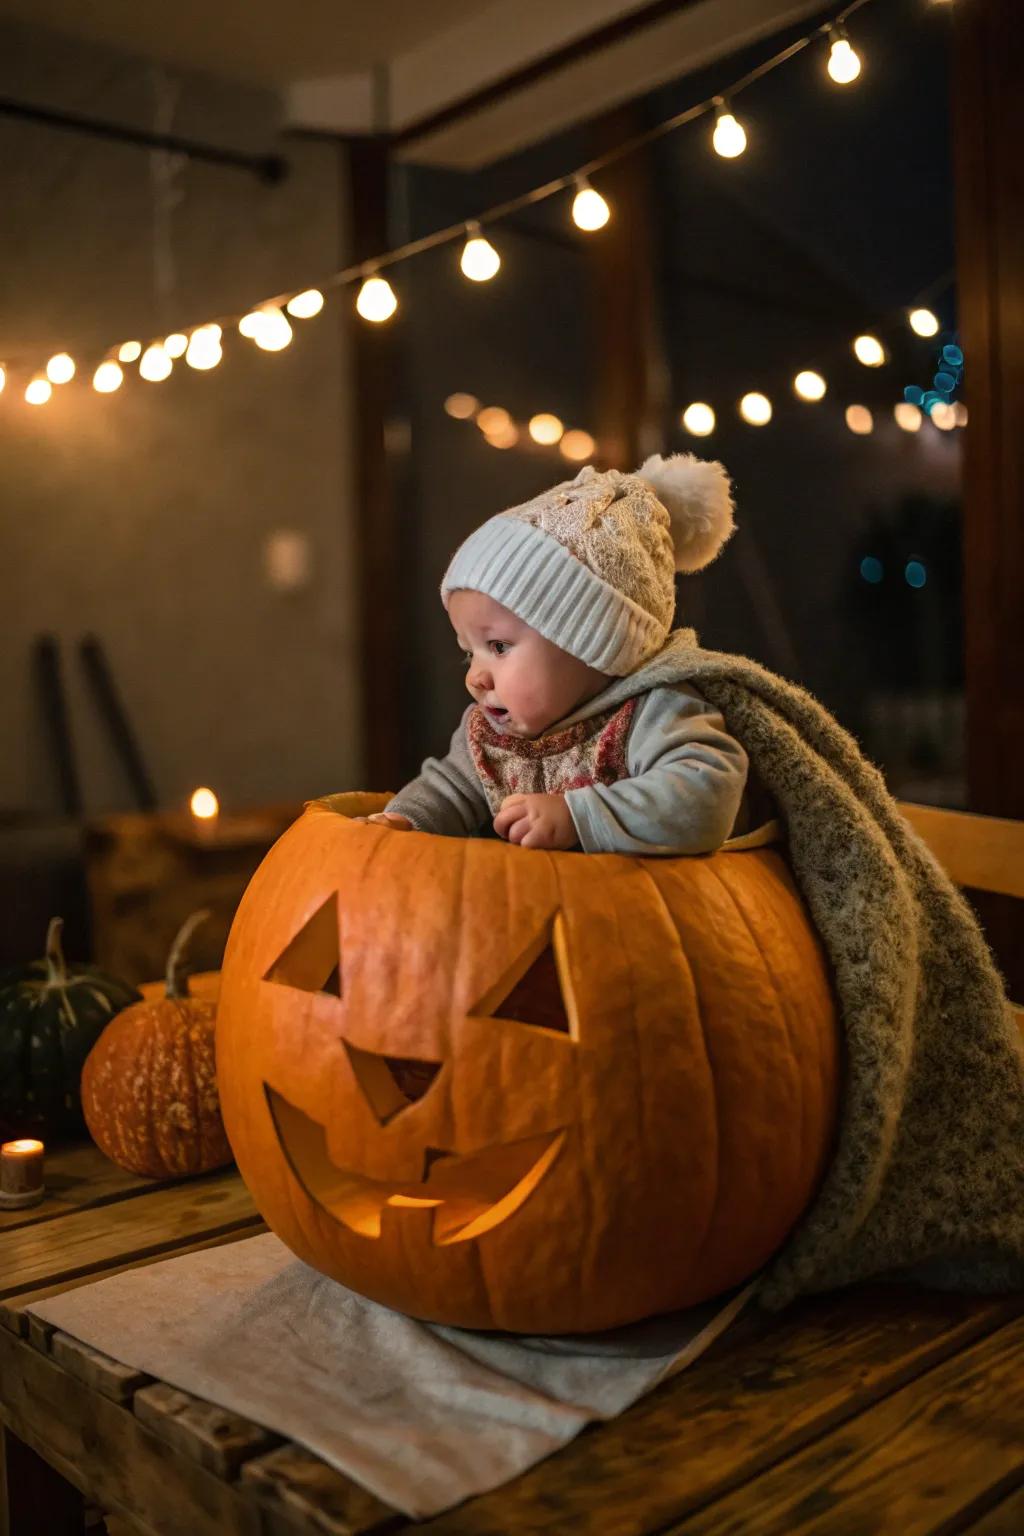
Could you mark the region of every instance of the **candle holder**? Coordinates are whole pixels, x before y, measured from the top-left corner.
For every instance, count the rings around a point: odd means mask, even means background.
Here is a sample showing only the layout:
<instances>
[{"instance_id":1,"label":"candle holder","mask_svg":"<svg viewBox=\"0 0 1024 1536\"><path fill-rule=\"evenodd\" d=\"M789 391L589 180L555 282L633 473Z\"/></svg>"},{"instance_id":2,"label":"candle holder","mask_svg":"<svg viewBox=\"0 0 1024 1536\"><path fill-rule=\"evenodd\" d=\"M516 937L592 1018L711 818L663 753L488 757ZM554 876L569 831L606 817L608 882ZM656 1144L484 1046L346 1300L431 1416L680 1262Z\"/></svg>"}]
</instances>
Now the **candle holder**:
<instances>
[{"instance_id":1,"label":"candle holder","mask_svg":"<svg viewBox=\"0 0 1024 1536\"><path fill-rule=\"evenodd\" d=\"M33 1139L21 1139L3 1143L0 1147L0 1209L20 1209L39 1204L45 1196L44 1171L44 1143Z\"/></svg>"}]
</instances>

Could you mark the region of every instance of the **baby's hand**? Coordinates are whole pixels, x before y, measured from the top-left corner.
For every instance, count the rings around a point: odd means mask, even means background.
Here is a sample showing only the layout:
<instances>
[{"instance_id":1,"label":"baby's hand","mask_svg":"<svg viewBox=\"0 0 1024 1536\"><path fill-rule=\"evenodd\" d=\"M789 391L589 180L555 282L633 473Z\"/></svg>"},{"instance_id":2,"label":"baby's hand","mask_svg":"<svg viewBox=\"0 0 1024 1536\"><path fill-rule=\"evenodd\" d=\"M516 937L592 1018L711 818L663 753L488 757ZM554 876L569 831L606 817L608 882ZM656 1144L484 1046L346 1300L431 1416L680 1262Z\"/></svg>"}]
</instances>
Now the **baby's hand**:
<instances>
[{"instance_id":1,"label":"baby's hand","mask_svg":"<svg viewBox=\"0 0 1024 1536\"><path fill-rule=\"evenodd\" d=\"M564 796L550 793L534 793L509 796L503 801L493 822L495 832L512 843L528 848L569 849L575 846L578 840L576 830Z\"/></svg>"},{"instance_id":2,"label":"baby's hand","mask_svg":"<svg viewBox=\"0 0 1024 1536\"><path fill-rule=\"evenodd\" d=\"M385 811L367 816L359 816L350 818L354 821L380 824L390 826L396 830L414 830L413 825L407 818L399 813Z\"/></svg>"}]
</instances>

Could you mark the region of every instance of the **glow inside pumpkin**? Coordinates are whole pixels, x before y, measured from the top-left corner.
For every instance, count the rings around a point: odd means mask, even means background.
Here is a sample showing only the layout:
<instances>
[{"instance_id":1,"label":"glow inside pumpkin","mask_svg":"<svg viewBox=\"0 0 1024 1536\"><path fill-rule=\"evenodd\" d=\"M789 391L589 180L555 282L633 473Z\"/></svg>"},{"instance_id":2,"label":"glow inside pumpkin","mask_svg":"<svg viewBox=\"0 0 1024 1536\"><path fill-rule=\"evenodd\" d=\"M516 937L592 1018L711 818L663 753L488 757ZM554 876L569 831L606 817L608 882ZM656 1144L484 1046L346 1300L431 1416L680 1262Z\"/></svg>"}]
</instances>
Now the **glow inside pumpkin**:
<instances>
[{"instance_id":1,"label":"glow inside pumpkin","mask_svg":"<svg viewBox=\"0 0 1024 1536\"><path fill-rule=\"evenodd\" d=\"M241 902L225 957L218 1022L218 1078L225 1124L241 1170L266 1220L300 1257L356 1290L414 1315L465 1326L548 1332L594 1330L701 1301L753 1274L779 1246L812 1196L827 1160L835 1118L839 1044L827 969L782 858L770 851L674 861L517 850L493 841L400 834L347 820L378 803L355 795L310 807L268 855Z\"/></svg>"}]
</instances>

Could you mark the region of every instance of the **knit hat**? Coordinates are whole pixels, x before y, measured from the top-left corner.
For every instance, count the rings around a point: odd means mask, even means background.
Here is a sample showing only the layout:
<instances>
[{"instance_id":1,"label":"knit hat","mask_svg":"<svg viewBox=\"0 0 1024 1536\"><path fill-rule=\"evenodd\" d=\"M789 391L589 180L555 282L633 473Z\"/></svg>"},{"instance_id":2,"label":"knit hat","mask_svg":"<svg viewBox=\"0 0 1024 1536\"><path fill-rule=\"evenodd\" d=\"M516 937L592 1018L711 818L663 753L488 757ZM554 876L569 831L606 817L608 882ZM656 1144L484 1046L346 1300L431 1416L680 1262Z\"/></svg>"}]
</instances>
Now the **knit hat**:
<instances>
[{"instance_id":1,"label":"knit hat","mask_svg":"<svg viewBox=\"0 0 1024 1536\"><path fill-rule=\"evenodd\" d=\"M670 630L675 606L674 571L694 572L712 562L734 530L730 478L721 464L679 454L650 457L634 474L585 467L575 476L524 504L491 517L466 539L452 558L440 587L446 610L451 591L468 588L490 596L554 644L603 673L625 677L662 648Z\"/></svg>"}]
</instances>

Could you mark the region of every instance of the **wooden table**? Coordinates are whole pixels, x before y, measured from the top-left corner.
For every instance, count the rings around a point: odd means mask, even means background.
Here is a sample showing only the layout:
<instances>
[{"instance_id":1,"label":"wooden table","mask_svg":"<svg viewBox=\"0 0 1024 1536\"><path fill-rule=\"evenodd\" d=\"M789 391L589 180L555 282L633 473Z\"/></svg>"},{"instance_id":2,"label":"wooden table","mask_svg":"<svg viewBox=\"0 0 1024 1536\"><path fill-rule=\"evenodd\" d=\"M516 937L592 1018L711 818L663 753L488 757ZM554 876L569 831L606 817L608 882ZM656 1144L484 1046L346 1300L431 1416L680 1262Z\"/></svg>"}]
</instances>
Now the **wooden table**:
<instances>
[{"instance_id":1,"label":"wooden table","mask_svg":"<svg viewBox=\"0 0 1024 1536\"><path fill-rule=\"evenodd\" d=\"M1024 1531L1024 1297L979 1300L877 1286L801 1303L778 1319L742 1319L695 1365L610 1423L592 1427L562 1451L511 1483L416 1528L465 1536L520 1536L540 1532L625 1536L823 1533L827 1536L912 1536L969 1531L978 1536L1021 1536ZM88 1505L106 1510L117 1532L183 1536L381 1536L411 1523L307 1452L253 1424L101 1356L24 1312L27 1302L147 1262L257 1234L264 1229L235 1170L161 1186L118 1172L92 1147L77 1147L48 1158L48 1201L31 1211L0 1213L0 1396L6 1480L0 1475L0 1531L10 1536L66 1536L84 1530Z\"/></svg>"}]
</instances>

